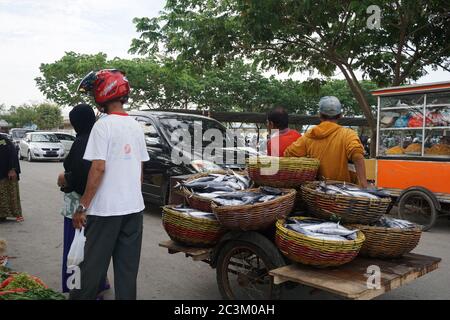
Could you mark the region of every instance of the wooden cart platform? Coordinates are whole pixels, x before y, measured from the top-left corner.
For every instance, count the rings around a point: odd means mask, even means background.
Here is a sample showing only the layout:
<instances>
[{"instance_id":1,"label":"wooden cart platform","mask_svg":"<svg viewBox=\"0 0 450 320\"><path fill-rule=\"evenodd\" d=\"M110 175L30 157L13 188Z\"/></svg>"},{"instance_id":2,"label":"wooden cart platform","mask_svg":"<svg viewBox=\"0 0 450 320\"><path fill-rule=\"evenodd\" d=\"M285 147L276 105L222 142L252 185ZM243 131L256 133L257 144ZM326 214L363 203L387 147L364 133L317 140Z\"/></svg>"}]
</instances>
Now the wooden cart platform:
<instances>
[{"instance_id":1,"label":"wooden cart platform","mask_svg":"<svg viewBox=\"0 0 450 320\"><path fill-rule=\"evenodd\" d=\"M439 263L442 259L416 254L407 254L403 258L392 260L384 260L369 258L358 258L348 264L335 268L328 268L320 269L297 264L289 265L268 272L273 278L274 284L279 284L290 281L325 291L349 299L365 300L374 298L394 289L409 283L418 278L438 268ZM369 276L367 273L370 266L379 266L381 273L379 289L372 289L367 286L367 280Z\"/></svg>"},{"instance_id":2,"label":"wooden cart platform","mask_svg":"<svg viewBox=\"0 0 450 320\"><path fill-rule=\"evenodd\" d=\"M441 259L439 258L415 254L408 254L399 259L385 260L359 257L350 263L336 268L316 268L298 264L289 265L272 270L268 273L272 276L274 284L281 284L289 281L297 283L334 294L347 299L354 299L363 300L372 299L396 288L403 286L424 275L437 269ZM169 254L182 253L196 261L200 261L209 262L211 252L213 248L200 248L184 246L173 241L162 241L158 246L168 249ZM380 287L377 289L372 289L367 286L368 270L369 266L378 266L380 269Z\"/></svg>"},{"instance_id":3,"label":"wooden cart platform","mask_svg":"<svg viewBox=\"0 0 450 320\"><path fill-rule=\"evenodd\" d=\"M175 242L171 240L163 241L159 243L159 247L167 248L169 254L184 253L186 257L191 257L195 261L203 261L207 262L210 257L210 253L212 252L212 248L203 248L184 246Z\"/></svg>"}]
</instances>

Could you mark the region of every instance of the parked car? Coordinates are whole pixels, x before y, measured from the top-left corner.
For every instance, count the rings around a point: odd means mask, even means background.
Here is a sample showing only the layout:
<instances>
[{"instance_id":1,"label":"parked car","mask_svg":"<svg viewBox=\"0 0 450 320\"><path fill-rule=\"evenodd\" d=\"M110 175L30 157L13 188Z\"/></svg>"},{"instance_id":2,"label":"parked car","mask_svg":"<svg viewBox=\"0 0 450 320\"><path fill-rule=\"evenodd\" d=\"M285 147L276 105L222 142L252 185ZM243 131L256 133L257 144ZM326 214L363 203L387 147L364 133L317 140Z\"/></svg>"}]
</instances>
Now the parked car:
<instances>
[{"instance_id":1,"label":"parked car","mask_svg":"<svg viewBox=\"0 0 450 320\"><path fill-rule=\"evenodd\" d=\"M245 164L236 160L257 152L248 147L236 148L237 142L228 134L226 129L220 122L207 117L168 112L141 111L129 113L143 126L146 137L146 142L150 160L144 164L144 179L142 191L145 201L159 205L167 203L169 194L170 177L180 175L191 174L204 171L226 169L243 169ZM210 142L203 143L199 146L190 150L184 150L180 149L178 142L180 132L194 133L194 126L200 124L204 133L208 129L215 129L222 133L224 138L223 143L230 147L221 149L221 154L216 154L203 160L203 152ZM188 161L177 161L176 157L172 157L173 153L182 156Z\"/></svg>"},{"instance_id":2,"label":"parked car","mask_svg":"<svg viewBox=\"0 0 450 320\"><path fill-rule=\"evenodd\" d=\"M34 132L34 130L21 128L12 128L11 130L10 128L9 135L10 135L13 142L16 147L16 148L19 152L19 149L20 141L24 138L26 134L30 132Z\"/></svg>"},{"instance_id":3,"label":"parked car","mask_svg":"<svg viewBox=\"0 0 450 320\"><path fill-rule=\"evenodd\" d=\"M65 151L63 145L54 133L50 132L31 132L26 134L24 138L20 142L20 148L19 155L20 159L26 158L29 162L36 160L56 160L63 161L65 156Z\"/></svg>"},{"instance_id":4,"label":"parked car","mask_svg":"<svg viewBox=\"0 0 450 320\"><path fill-rule=\"evenodd\" d=\"M70 134L58 132L56 132L54 133L63 145L65 150L65 151L66 156L69 152L76 138L76 137Z\"/></svg>"}]
</instances>

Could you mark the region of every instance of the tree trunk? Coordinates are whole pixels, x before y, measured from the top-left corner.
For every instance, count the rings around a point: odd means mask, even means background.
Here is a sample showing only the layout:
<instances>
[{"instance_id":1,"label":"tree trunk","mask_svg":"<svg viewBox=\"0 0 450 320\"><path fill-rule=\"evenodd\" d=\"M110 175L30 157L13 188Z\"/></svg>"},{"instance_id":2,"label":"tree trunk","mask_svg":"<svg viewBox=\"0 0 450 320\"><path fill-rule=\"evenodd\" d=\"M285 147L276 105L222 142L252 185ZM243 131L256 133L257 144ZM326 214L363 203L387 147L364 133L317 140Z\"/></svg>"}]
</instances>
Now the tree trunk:
<instances>
[{"instance_id":1,"label":"tree trunk","mask_svg":"<svg viewBox=\"0 0 450 320\"><path fill-rule=\"evenodd\" d=\"M353 94L355 98L359 104L362 111L368 122L371 132L370 157L375 157L376 153L376 121L369 104L367 100L364 95L363 91L355 75L349 66L339 65L337 65L342 72L346 79Z\"/></svg>"}]
</instances>

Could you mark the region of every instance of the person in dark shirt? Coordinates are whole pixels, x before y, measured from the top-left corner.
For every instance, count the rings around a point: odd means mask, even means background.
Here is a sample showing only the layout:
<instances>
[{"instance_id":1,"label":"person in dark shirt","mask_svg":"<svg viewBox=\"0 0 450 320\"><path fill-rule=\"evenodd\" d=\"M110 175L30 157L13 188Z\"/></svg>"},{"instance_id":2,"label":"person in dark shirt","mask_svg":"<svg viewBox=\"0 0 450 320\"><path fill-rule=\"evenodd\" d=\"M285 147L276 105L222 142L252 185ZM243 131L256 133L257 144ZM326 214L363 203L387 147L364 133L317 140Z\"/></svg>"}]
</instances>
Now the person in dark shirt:
<instances>
[{"instance_id":1,"label":"person in dark shirt","mask_svg":"<svg viewBox=\"0 0 450 320\"><path fill-rule=\"evenodd\" d=\"M67 284L68 277L73 273L67 271L67 256L75 234L75 230L72 223L72 214L78 206L80 197L84 193L87 182L89 170L91 166L91 162L83 159L91 130L95 123L96 119L95 114L92 107L86 104L79 104L73 108L69 115L69 119L77 134L76 138L64 162L64 172L58 176L58 185L64 193L64 206L61 213L64 217L64 235L63 258L62 283L63 292L70 292ZM105 274L105 281L100 285L99 292L109 289Z\"/></svg>"},{"instance_id":2,"label":"person in dark shirt","mask_svg":"<svg viewBox=\"0 0 450 320\"><path fill-rule=\"evenodd\" d=\"M5 134L0 134L0 221L3 221L10 217L16 218L16 221L21 222L23 219L20 199L19 184L20 166L17 152L15 147L11 140Z\"/></svg>"}]
</instances>

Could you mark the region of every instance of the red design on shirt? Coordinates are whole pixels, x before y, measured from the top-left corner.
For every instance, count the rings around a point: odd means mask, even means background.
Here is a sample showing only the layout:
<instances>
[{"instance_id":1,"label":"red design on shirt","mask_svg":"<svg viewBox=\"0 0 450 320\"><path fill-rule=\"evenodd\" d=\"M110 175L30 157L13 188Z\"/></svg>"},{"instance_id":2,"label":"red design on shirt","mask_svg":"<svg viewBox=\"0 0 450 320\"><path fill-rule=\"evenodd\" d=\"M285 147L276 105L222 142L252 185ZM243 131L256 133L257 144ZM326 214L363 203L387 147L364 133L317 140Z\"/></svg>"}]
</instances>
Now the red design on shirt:
<instances>
[{"instance_id":1,"label":"red design on shirt","mask_svg":"<svg viewBox=\"0 0 450 320\"><path fill-rule=\"evenodd\" d=\"M128 144L127 143L124 147L125 154L130 154L131 152L131 146Z\"/></svg>"}]
</instances>

